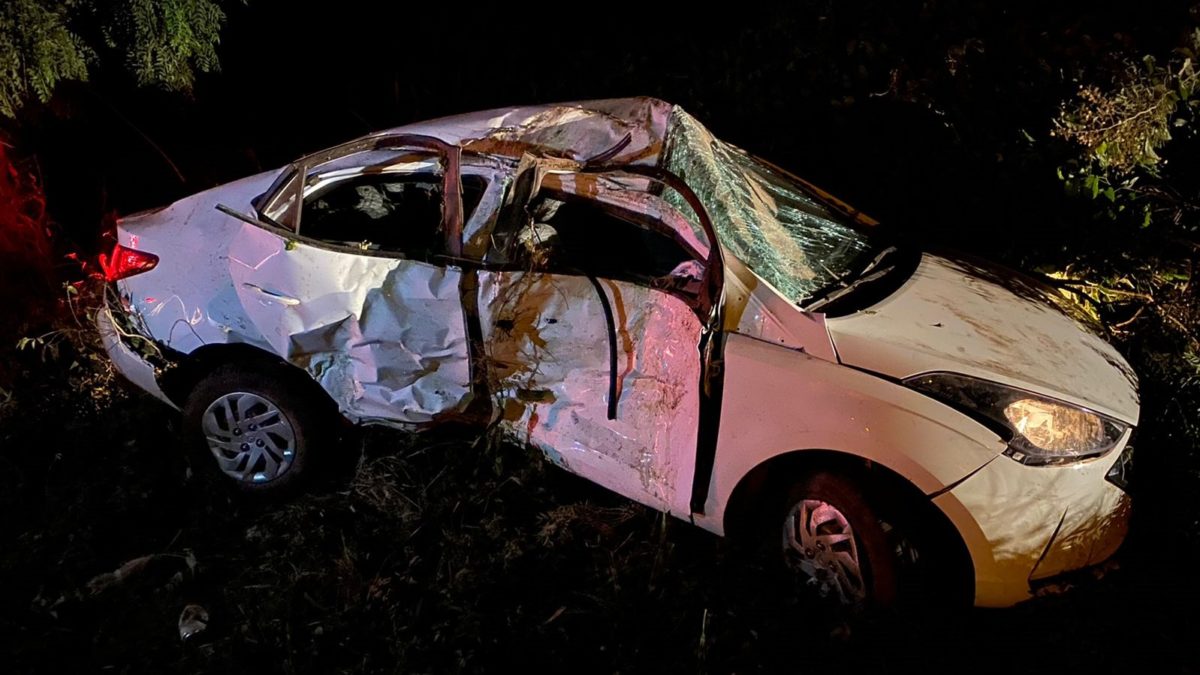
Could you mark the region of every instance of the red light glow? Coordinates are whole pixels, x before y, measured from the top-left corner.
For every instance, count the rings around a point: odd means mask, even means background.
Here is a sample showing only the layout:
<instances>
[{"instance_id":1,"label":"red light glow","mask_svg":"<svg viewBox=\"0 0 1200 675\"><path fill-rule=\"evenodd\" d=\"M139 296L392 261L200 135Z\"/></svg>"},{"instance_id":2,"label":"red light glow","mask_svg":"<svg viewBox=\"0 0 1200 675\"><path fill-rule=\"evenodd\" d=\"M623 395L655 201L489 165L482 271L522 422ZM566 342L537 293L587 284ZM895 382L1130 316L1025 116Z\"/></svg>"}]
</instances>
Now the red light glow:
<instances>
[{"instance_id":1,"label":"red light glow","mask_svg":"<svg viewBox=\"0 0 1200 675\"><path fill-rule=\"evenodd\" d=\"M105 280L111 282L149 271L157 265L159 258L155 255L116 244L110 257L101 254L99 262L101 267L104 271Z\"/></svg>"}]
</instances>

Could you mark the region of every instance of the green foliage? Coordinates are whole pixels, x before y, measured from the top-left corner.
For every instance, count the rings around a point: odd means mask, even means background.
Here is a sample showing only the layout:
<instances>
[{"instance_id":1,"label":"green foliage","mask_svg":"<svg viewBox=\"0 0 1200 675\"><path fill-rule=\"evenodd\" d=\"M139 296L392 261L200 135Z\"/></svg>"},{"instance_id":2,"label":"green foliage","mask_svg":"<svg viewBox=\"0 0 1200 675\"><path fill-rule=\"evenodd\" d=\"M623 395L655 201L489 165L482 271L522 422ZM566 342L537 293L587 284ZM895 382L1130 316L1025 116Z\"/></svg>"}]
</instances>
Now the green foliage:
<instances>
[{"instance_id":1,"label":"green foliage","mask_svg":"<svg viewBox=\"0 0 1200 675\"><path fill-rule=\"evenodd\" d=\"M1200 73L1195 66L1200 48L1200 30L1196 30L1165 64L1148 55L1138 64L1126 60L1106 90L1091 83L1081 87L1076 98L1062 105L1054 122L1054 135L1072 142L1074 151L1057 173L1069 193L1092 201L1097 220L1140 230L1138 243L1150 250L1116 264L1079 264L1066 275L1109 317L1114 331L1138 342L1152 377L1180 391L1195 382L1200 373L1196 355L1200 347L1200 304L1190 284L1200 251L1195 239L1200 202L1195 184L1195 166L1184 147L1179 168L1168 172L1163 152L1194 132L1200 103Z\"/></svg>"},{"instance_id":2,"label":"green foliage","mask_svg":"<svg viewBox=\"0 0 1200 675\"><path fill-rule=\"evenodd\" d=\"M219 6L210 0L123 0L121 9L113 14L112 23L105 28L104 37L108 47L126 50L126 66L136 77L139 84L160 86L172 91L189 91L194 83L195 71L211 72L219 69L216 47L225 15Z\"/></svg>"},{"instance_id":3,"label":"green foliage","mask_svg":"<svg viewBox=\"0 0 1200 675\"><path fill-rule=\"evenodd\" d=\"M1186 172L1176 176L1164 171L1165 161L1160 153L1176 136L1185 136L1194 130L1199 102L1200 75L1194 64L1200 48L1200 29L1196 31L1165 65L1147 55L1138 66L1127 60L1107 91L1094 84L1083 85L1074 101L1063 104L1054 122L1054 135L1074 143L1077 151L1057 173L1069 192L1097 203L1096 217L1143 229L1160 224L1156 231L1141 236L1164 240L1157 253L1121 270L1083 265L1071 274L1078 279L1093 279L1080 289L1109 315L1130 317L1114 324L1117 330L1139 330L1147 336L1158 336L1146 348L1147 359L1157 364L1158 376L1181 387L1200 372L1193 356L1200 347L1200 307L1190 286L1198 246L1187 234L1195 231L1196 192Z\"/></svg>"},{"instance_id":4,"label":"green foliage","mask_svg":"<svg viewBox=\"0 0 1200 675\"><path fill-rule=\"evenodd\" d=\"M1192 48L1200 44L1200 30L1193 37L1193 43L1180 63L1160 66L1151 55L1144 58L1142 68L1129 63L1121 81L1112 91L1104 91L1094 84L1081 87L1076 101L1063 107L1055 123L1055 135L1077 142L1086 148L1091 159L1101 168L1123 175L1138 169L1154 171L1162 159L1156 152L1171 139L1171 126L1185 126L1188 119L1174 117L1181 103L1190 103L1200 77L1196 70L1191 57Z\"/></svg>"},{"instance_id":5,"label":"green foliage","mask_svg":"<svg viewBox=\"0 0 1200 675\"><path fill-rule=\"evenodd\" d=\"M79 37L67 28L67 21L72 11L78 7L78 2L48 3L37 0L9 0L0 10L0 113L10 117L29 99L35 97L42 101L48 100L59 80L87 80L88 62L94 58L94 53Z\"/></svg>"},{"instance_id":6,"label":"green foliage","mask_svg":"<svg viewBox=\"0 0 1200 675\"><path fill-rule=\"evenodd\" d=\"M39 336L27 336L20 338L16 344L16 350L21 351L26 350L38 352L43 362L58 359L60 352L60 343L66 334L59 329Z\"/></svg>"},{"instance_id":7,"label":"green foliage","mask_svg":"<svg viewBox=\"0 0 1200 675\"><path fill-rule=\"evenodd\" d=\"M13 118L30 101L48 102L59 82L67 80L87 81L90 68L115 59L144 86L158 86L171 91L191 91L197 73L219 70L216 48L226 16L216 0L69 0L60 3L49 0L9 0L0 11L0 114Z\"/></svg>"},{"instance_id":8,"label":"green foliage","mask_svg":"<svg viewBox=\"0 0 1200 675\"><path fill-rule=\"evenodd\" d=\"M1195 60L1200 48L1200 30L1196 30L1185 45L1163 66L1152 56L1145 56L1140 65L1127 61L1107 91L1092 83L1082 86L1075 100L1063 104L1054 122L1053 135L1075 143L1082 152L1057 173L1071 193L1105 201L1104 213L1113 220L1132 220L1143 227L1149 226L1156 217L1178 223L1185 212L1197 206L1183 198L1164 181L1162 169L1166 162L1159 153L1173 138L1172 131L1189 133L1195 125L1200 99L1196 97L1200 79Z\"/></svg>"}]
</instances>

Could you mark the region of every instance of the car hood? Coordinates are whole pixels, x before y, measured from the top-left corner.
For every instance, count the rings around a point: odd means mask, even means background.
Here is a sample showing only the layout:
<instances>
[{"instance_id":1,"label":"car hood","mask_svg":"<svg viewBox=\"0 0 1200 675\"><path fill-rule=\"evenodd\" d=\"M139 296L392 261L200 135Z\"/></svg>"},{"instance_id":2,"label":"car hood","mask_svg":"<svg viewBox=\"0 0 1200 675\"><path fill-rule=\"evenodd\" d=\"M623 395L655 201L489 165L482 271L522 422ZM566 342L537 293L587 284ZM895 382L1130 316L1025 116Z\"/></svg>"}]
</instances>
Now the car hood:
<instances>
[{"instance_id":1,"label":"car hood","mask_svg":"<svg viewBox=\"0 0 1200 675\"><path fill-rule=\"evenodd\" d=\"M849 316L829 319L827 325L841 363L899 379L935 371L955 372L1010 385L1079 405L1135 425L1139 410L1136 375L1125 359L1108 343L1066 313L1056 292L1032 279L1009 270L972 261L924 254L913 276L897 291L877 305Z\"/></svg>"}]
</instances>

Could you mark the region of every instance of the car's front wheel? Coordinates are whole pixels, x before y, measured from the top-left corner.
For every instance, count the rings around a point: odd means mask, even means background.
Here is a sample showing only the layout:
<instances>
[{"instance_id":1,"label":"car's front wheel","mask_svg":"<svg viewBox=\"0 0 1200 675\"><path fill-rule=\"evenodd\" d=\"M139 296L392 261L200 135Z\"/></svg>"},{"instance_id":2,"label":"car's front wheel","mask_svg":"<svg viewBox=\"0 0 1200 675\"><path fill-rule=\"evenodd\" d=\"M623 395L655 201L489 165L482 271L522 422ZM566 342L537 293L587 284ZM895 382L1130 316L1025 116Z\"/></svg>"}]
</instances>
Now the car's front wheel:
<instances>
[{"instance_id":1,"label":"car's front wheel","mask_svg":"<svg viewBox=\"0 0 1200 675\"><path fill-rule=\"evenodd\" d=\"M187 400L184 410L185 431L201 444L202 452L231 483L242 491L254 493L280 493L289 491L301 483L317 449L330 440L328 412L311 396L311 383L297 382L298 378L280 368L241 364L230 364L218 368L198 383Z\"/></svg>"},{"instance_id":2,"label":"car's front wheel","mask_svg":"<svg viewBox=\"0 0 1200 675\"><path fill-rule=\"evenodd\" d=\"M780 518L782 526L777 535L786 567L820 595L848 608L892 605L896 599L897 558L880 516L854 482L836 473L819 471L808 474L793 484L786 497Z\"/></svg>"}]
</instances>

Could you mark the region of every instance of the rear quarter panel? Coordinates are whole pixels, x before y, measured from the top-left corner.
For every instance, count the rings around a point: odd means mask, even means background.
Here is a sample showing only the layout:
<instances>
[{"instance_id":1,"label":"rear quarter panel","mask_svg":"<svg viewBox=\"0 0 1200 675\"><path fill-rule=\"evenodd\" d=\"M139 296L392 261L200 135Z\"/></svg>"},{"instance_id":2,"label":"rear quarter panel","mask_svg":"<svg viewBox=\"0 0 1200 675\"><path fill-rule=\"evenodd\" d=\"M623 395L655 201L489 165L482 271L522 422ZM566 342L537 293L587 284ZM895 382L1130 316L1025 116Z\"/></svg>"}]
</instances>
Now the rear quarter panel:
<instances>
[{"instance_id":1,"label":"rear quarter panel","mask_svg":"<svg viewBox=\"0 0 1200 675\"><path fill-rule=\"evenodd\" d=\"M131 309L140 316L152 338L177 351L187 354L206 343L246 342L265 348L269 346L245 314L235 292L230 275L229 244L242 228L254 227L214 209L218 203L249 213L251 200L267 189L279 171L270 171L211 189L178 201L164 209L118 221L118 239L121 245L159 255L159 263L153 270L118 282L118 289L129 298Z\"/></svg>"}]
</instances>

